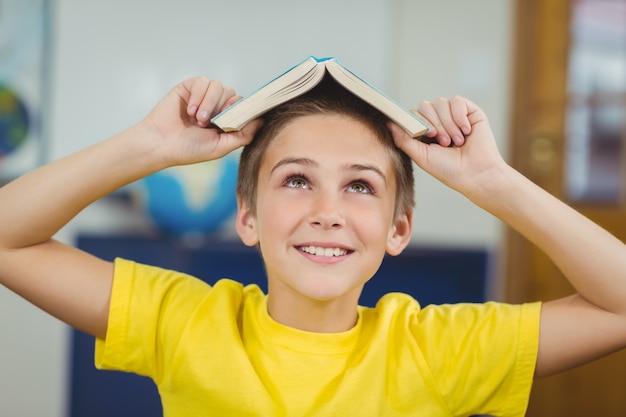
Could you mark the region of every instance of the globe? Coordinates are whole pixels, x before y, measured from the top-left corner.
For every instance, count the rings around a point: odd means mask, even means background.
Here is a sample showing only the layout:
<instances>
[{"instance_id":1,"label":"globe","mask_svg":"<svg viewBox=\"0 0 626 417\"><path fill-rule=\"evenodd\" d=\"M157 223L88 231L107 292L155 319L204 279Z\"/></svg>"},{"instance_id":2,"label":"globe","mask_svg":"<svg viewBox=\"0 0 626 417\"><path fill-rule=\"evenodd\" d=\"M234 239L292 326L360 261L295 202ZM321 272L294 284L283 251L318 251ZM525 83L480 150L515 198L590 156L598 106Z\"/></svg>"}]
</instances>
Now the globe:
<instances>
[{"instance_id":1,"label":"globe","mask_svg":"<svg viewBox=\"0 0 626 417\"><path fill-rule=\"evenodd\" d=\"M192 165L172 167L148 176L139 182L142 204L155 225L167 234L179 236L190 235L209 235L218 231L235 212L237 207L235 194L238 166L238 155L230 154L220 159Z\"/></svg>"},{"instance_id":2,"label":"globe","mask_svg":"<svg viewBox=\"0 0 626 417\"><path fill-rule=\"evenodd\" d=\"M0 159L16 150L25 142L27 136L29 124L29 119L26 107L13 90L6 86L0 84Z\"/></svg>"}]
</instances>

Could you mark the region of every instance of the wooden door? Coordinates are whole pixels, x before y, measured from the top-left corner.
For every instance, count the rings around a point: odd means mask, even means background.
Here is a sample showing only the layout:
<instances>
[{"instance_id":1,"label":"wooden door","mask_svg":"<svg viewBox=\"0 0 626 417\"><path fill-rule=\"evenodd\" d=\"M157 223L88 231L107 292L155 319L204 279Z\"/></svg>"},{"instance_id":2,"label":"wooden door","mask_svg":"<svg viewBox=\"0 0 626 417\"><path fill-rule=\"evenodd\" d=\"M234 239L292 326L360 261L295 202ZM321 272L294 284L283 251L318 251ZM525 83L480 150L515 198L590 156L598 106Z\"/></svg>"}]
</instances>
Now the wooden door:
<instances>
[{"instance_id":1,"label":"wooden door","mask_svg":"<svg viewBox=\"0 0 626 417\"><path fill-rule=\"evenodd\" d=\"M517 23L515 77L512 108L511 161L514 166L539 185L571 205L626 242L626 0L518 0L516 14ZM621 352L569 372L535 381L527 416L556 417L596 416L611 417L626 417L626 352ZM549 259L515 232L508 230L506 249L506 299L510 302L548 300L570 294L573 290Z\"/></svg>"}]
</instances>

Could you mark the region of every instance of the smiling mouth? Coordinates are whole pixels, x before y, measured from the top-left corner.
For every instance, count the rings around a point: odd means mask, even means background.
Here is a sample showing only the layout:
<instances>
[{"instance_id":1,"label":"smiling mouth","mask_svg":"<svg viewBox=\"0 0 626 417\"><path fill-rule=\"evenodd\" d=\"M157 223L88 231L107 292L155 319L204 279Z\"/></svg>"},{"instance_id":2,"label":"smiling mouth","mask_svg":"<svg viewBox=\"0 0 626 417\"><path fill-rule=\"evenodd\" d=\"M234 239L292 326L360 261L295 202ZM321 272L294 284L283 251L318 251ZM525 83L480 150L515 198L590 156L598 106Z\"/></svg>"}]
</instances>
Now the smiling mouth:
<instances>
[{"instance_id":1,"label":"smiling mouth","mask_svg":"<svg viewBox=\"0 0 626 417\"><path fill-rule=\"evenodd\" d=\"M314 246L302 246L297 249L303 252L317 256L328 257L337 257L346 255L349 251L345 249L339 248L329 248Z\"/></svg>"}]
</instances>

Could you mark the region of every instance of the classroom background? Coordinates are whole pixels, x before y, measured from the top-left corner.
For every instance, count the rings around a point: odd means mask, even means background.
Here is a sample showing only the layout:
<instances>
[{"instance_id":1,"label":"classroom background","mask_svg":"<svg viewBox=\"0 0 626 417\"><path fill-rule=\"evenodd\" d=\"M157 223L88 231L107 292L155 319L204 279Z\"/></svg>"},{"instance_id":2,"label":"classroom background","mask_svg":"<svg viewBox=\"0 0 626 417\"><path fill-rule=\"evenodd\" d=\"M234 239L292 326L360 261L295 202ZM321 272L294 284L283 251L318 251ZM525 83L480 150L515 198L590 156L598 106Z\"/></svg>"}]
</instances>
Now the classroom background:
<instances>
[{"instance_id":1,"label":"classroom background","mask_svg":"<svg viewBox=\"0 0 626 417\"><path fill-rule=\"evenodd\" d=\"M487 112L503 155L507 156L510 131L514 24L514 0L444 1L412 0L318 0L312 3L299 0L180 0L176 1L118 0L50 0L49 59L46 70L49 93L43 105L46 160L54 160L103 139L137 122L178 81L198 74L220 79L244 95L308 55L336 57L407 107L416 107L420 101L458 94L469 97ZM0 286L0 415L63 417L67 414L71 330ZM417 204L413 244L421 247L479 249L487 252L497 265L503 244L503 224L418 170L417 175ZM60 240L74 244L78 235L150 228L145 219L125 210L118 203L103 201L88 208L57 235ZM499 282L489 282L490 297L499 298Z\"/></svg>"}]
</instances>

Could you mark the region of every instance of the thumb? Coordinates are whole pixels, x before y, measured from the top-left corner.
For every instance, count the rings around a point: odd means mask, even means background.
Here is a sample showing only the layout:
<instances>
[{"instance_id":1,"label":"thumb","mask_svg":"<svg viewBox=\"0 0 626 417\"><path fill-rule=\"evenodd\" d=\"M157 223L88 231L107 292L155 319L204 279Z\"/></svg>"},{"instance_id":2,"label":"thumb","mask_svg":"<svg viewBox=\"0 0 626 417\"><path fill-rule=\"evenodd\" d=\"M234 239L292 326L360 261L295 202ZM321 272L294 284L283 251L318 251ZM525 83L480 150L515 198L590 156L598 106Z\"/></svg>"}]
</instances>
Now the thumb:
<instances>
[{"instance_id":1,"label":"thumb","mask_svg":"<svg viewBox=\"0 0 626 417\"><path fill-rule=\"evenodd\" d=\"M218 147L215 151L218 157L221 157L234 150L247 145L253 140L254 136L263 123L262 119L256 119L246 124L240 131L222 132L219 136Z\"/></svg>"},{"instance_id":2,"label":"thumb","mask_svg":"<svg viewBox=\"0 0 626 417\"><path fill-rule=\"evenodd\" d=\"M419 166L423 168L427 165L428 159L428 149L429 145L411 136L402 128L394 122L389 122L388 126L391 132L395 145L405 153Z\"/></svg>"}]
</instances>

